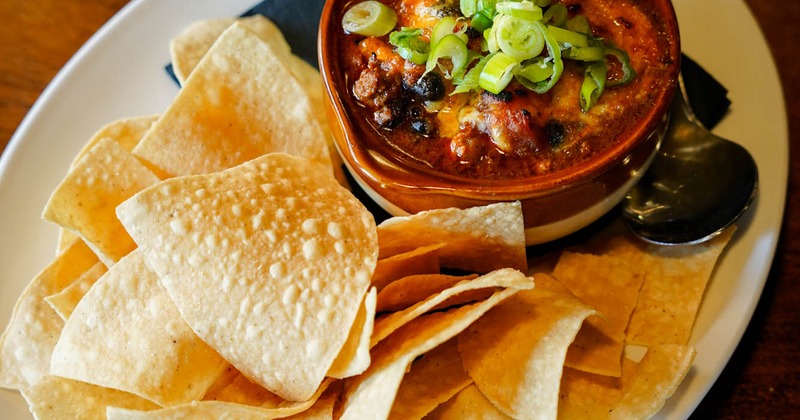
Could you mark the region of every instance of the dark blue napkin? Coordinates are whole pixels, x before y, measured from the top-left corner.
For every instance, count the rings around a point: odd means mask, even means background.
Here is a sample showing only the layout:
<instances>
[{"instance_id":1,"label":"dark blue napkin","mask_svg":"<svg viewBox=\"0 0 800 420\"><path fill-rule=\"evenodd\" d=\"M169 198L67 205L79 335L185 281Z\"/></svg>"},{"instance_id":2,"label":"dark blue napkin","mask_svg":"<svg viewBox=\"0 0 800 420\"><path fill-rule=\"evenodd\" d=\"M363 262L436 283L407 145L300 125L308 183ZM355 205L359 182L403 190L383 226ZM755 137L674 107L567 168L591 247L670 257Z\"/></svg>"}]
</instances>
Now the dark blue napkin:
<instances>
[{"instance_id":1,"label":"dark blue napkin","mask_svg":"<svg viewBox=\"0 0 800 420\"><path fill-rule=\"evenodd\" d=\"M689 101L696 116L706 127L710 129L717 125L726 114L730 106L731 102L727 96L728 90L718 81L698 64L683 53L681 64L681 70Z\"/></svg>"}]
</instances>

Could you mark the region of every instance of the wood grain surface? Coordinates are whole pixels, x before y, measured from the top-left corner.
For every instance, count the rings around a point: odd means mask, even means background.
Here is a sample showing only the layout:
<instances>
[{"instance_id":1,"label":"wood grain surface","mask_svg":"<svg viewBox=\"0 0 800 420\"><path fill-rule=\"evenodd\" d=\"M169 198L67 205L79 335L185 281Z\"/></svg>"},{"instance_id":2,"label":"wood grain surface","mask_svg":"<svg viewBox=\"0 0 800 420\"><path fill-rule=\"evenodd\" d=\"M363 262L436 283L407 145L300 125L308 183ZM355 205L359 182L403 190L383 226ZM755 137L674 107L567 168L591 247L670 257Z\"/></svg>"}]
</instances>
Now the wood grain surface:
<instances>
[{"instance_id":1,"label":"wood grain surface","mask_svg":"<svg viewBox=\"0 0 800 420\"><path fill-rule=\"evenodd\" d=\"M800 196L800 107L800 1L746 0L768 41L781 78L788 113L791 157L787 204L783 227L777 251L762 298L741 343L718 381L696 411L692 418L800 418L800 290ZM19 124L42 91L65 63L96 30L126 4L127 0L1 0L0 5L0 150L4 149Z\"/></svg>"}]
</instances>

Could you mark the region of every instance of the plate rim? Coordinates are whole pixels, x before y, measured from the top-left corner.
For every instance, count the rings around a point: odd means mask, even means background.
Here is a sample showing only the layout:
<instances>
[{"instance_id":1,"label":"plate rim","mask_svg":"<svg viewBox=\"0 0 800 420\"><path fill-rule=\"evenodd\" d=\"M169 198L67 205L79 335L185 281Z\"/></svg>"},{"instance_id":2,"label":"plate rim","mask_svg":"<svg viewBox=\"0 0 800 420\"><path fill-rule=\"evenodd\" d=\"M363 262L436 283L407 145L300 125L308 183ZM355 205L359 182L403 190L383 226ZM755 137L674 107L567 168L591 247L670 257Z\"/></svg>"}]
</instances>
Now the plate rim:
<instances>
[{"instance_id":1,"label":"plate rim","mask_svg":"<svg viewBox=\"0 0 800 420\"><path fill-rule=\"evenodd\" d=\"M769 190L764 187L763 177L758 196L746 221L745 233L765 224L770 228L753 240L757 247L746 253L751 256L756 253L762 260L762 267L752 289L756 294L736 302L742 305L738 311L744 315L728 337L729 346L722 351L724 362L718 363L706 375L692 395L686 395L687 386L683 385L657 416L663 418L684 418L693 412L717 381L740 342L751 320L762 295L773 264L783 223L788 186L789 164L789 146L788 123L784 96L774 59L769 52L768 78L772 84L777 79L776 101L780 103L781 115L776 117L784 123L776 129L781 139L777 155L782 156L770 170L781 175L771 181ZM0 156L0 196L6 196L16 164L37 125L47 124L46 118L58 96L69 95L69 87L64 84L74 76L76 71L96 54L122 26L133 24L155 10L180 4L186 0L171 0L168 6L159 5L157 0L134 0L124 6L82 45L58 72L41 93L20 123ZM736 13L747 12L748 27L754 27L759 36L755 41L770 51L760 27L743 0L735 2ZM242 12L257 2L247 0L236 0L223 5L205 6L210 9ZM11 404L22 399L14 391L2 390L0 394L0 408ZM55 238L55 228L51 227L38 236L36 240L44 240L48 237ZM10 316L10 308L4 308L0 318L5 326ZM674 0L676 10L687 6L691 0ZM709 61L695 55L690 56L706 68ZM734 129L724 122L718 131L724 132ZM735 247L744 239L738 236L731 248ZM5 291L8 287L5 277L0 286ZM716 327L713 319L706 333ZM27 284L29 278L16 281ZM22 407L27 414L27 405L23 403ZM739 250L725 251L731 255ZM730 6L725 0L716 0ZM771 206L765 209L765 202ZM709 71L716 76L713 68ZM689 381L698 379L690 377Z\"/></svg>"}]
</instances>

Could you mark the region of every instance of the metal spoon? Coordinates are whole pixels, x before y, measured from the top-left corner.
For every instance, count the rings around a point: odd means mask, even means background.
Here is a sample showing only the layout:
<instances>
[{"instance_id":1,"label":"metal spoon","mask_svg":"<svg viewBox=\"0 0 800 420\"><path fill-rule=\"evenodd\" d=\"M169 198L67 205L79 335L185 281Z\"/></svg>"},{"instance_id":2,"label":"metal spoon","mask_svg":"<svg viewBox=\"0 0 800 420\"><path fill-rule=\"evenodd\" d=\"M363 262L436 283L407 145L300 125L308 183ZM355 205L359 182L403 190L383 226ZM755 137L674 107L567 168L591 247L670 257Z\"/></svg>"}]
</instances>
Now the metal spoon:
<instances>
[{"instance_id":1,"label":"metal spoon","mask_svg":"<svg viewBox=\"0 0 800 420\"><path fill-rule=\"evenodd\" d=\"M698 121L689 105L683 79L679 78L678 91L673 102L671 122L660 148L651 166L640 181L628 194L621 204L623 220L636 235L649 242L667 245L690 244L699 243L712 238L736 221L748 207L754 197L757 186L758 173L755 161L746 149L735 143L712 134Z\"/></svg>"}]
</instances>

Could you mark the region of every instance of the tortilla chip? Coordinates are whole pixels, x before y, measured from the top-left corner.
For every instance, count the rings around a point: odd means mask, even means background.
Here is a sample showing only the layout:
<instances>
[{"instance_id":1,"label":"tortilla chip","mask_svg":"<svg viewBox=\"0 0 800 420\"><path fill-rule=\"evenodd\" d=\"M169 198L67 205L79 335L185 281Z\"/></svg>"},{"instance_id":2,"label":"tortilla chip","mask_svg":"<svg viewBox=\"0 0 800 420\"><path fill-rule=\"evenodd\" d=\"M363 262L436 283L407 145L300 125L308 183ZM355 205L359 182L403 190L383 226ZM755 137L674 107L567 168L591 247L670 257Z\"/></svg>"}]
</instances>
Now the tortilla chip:
<instances>
[{"instance_id":1,"label":"tortilla chip","mask_svg":"<svg viewBox=\"0 0 800 420\"><path fill-rule=\"evenodd\" d=\"M236 18L215 18L195 21L186 26L183 30L170 40L169 49L173 73L179 84L183 85L191 72L203 58L219 36L235 22Z\"/></svg>"},{"instance_id":2,"label":"tortilla chip","mask_svg":"<svg viewBox=\"0 0 800 420\"><path fill-rule=\"evenodd\" d=\"M311 111L310 102L302 87L272 48L251 31L240 24L236 23L223 33L194 70L166 112L136 147L133 152L163 177L218 172L271 152L282 152L307 158L325 165L332 174L330 154L327 141Z\"/></svg>"},{"instance_id":3,"label":"tortilla chip","mask_svg":"<svg viewBox=\"0 0 800 420\"><path fill-rule=\"evenodd\" d=\"M67 320L79 302L93 284L107 271L107 267L103 263L98 262L74 281L68 286L59 292L44 298L46 302L50 305L63 320Z\"/></svg>"},{"instance_id":4,"label":"tortilla chip","mask_svg":"<svg viewBox=\"0 0 800 420\"><path fill-rule=\"evenodd\" d=\"M494 406L488 398L487 399L473 383L458 393L457 395L439 406L435 410L425 417L426 420L461 420L466 419L499 420L508 420L512 419Z\"/></svg>"},{"instance_id":5,"label":"tortilla chip","mask_svg":"<svg viewBox=\"0 0 800 420\"><path fill-rule=\"evenodd\" d=\"M335 378L344 378L356 375L361 373L368 368L370 361L370 339L372 335L376 310L377 294L376 290L373 286L368 293L364 296L364 300L353 324L347 341L328 372L327 376Z\"/></svg>"},{"instance_id":6,"label":"tortilla chip","mask_svg":"<svg viewBox=\"0 0 800 420\"><path fill-rule=\"evenodd\" d=\"M320 387L308 400L299 402L288 402L272 405L271 400L263 406L251 405L234 402L210 400L195 401L156 410L146 411L116 407L109 407L106 412L109 420L140 420L151 419L155 420L186 419L206 419L210 420L223 419L233 419L254 420L284 418L304 412L315 406L324 394L325 398L321 403L325 410L329 409L330 397L325 393L330 387L332 380L325 380ZM313 418L319 414L316 410L308 414ZM299 419L305 418L300 414Z\"/></svg>"},{"instance_id":7,"label":"tortilla chip","mask_svg":"<svg viewBox=\"0 0 800 420\"><path fill-rule=\"evenodd\" d=\"M225 374L235 374L226 384L215 389L211 389L203 400L222 402L255 407L259 408L250 412L255 418L267 418L310 419L325 415L331 412L340 392L340 386L331 380L326 380L317 392L311 399L301 402L290 402L270 392L264 388L248 379L234 368L230 366L230 371ZM187 409L192 409L187 406L171 411L177 416ZM137 413L146 417L146 414ZM326 418L331 419L329 414ZM227 406L217 406L223 408Z\"/></svg>"},{"instance_id":8,"label":"tortilla chip","mask_svg":"<svg viewBox=\"0 0 800 420\"><path fill-rule=\"evenodd\" d=\"M497 292L488 299L479 303L464 306L444 312L437 312L417 318L402 327L373 349L373 362L365 373L347 380L343 398L341 419L386 418L389 414L404 375L414 359L450 339L462 331L491 308L516 293L518 289L508 288Z\"/></svg>"},{"instance_id":9,"label":"tortilla chip","mask_svg":"<svg viewBox=\"0 0 800 420\"><path fill-rule=\"evenodd\" d=\"M532 288L534 284L532 279L527 278L523 273L513 269L501 269L471 280L465 280L410 307L402 311L391 313L376 320L371 343L373 347L379 342L412 320L430 311L444 307L443 303L447 302L450 298L465 292L482 289L489 289L499 287L522 289Z\"/></svg>"},{"instance_id":10,"label":"tortilla chip","mask_svg":"<svg viewBox=\"0 0 800 420\"><path fill-rule=\"evenodd\" d=\"M223 400L215 396L220 393L229 386L240 376L242 376L241 372L231 365L228 364L207 391L203 399L212 400Z\"/></svg>"},{"instance_id":11,"label":"tortilla chip","mask_svg":"<svg viewBox=\"0 0 800 420\"><path fill-rule=\"evenodd\" d=\"M107 406L114 406L140 410L152 410L159 407L153 402L119 390L105 388L79 381L53 376L44 376L43 379L22 393L28 403L30 411L36 419L105 419Z\"/></svg>"},{"instance_id":12,"label":"tortilla chip","mask_svg":"<svg viewBox=\"0 0 800 420\"><path fill-rule=\"evenodd\" d=\"M193 22L171 40L169 46L173 72L182 86L189 75L202 59L222 33L231 26L234 22L238 22L252 31L271 46L279 56L284 57L291 55L290 47L277 26L265 16L257 14L248 17L238 18L221 18L200 20Z\"/></svg>"},{"instance_id":13,"label":"tortilla chip","mask_svg":"<svg viewBox=\"0 0 800 420\"><path fill-rule=\"evenodd\" d=\"M611 417L617 419L648 418L656 414L663 406L668 398L673 395L689 371L697 351L693 347L680 345L660 345L649 348L638 365L635 375L626 386L622 398L611 413Z\"/></svg>"},{"instance_id":14,"label":"tortilla chip","mask_svg":"<svg viewBox=\"0 0 800 420\"><path fill-rule=\"evenodd\" d=\"M632 263L636 265L641 265L646 264L646 254L644 251L649 245L631 233L621 219L613 221L596 232L593 236L589 237L581 247L583 252L588 252L600 255L614 255L627 258Z\"/></svg>"},{"instance_id":15,"label":"tortilla chip","mask_svg":"<svg viewBox=\"0 0 800 420\"><path fill-rule=\"evenodd\" d=\"M566 365L573 368L603 375L620 376L622 356L624 348L625 333L631 314L636 304L645 273L643 267L633 265L629 260L611 255L598 255L570 252L563 252L553 272L553 276L583 302L597 310L598 314L588 318L582 329L578 334L567 356Z\"/></svg>"},{"instance_id":16,"label":"tortilla chip","mask_svg":"<svg viewBox=\"0 0 800 420\"><path fill-rule=\"evenodd\" d=\"M158 116L142 116L140 117L124 118L113 121L104 126L93 135L74 158L71 167L74 167L83 156L102 139L107 138L112 139L130 153L135 146L158 118ZM64 228L60 228L56 251L59 253L66 249L72 241L78 239L78 235Z\"/></svg>"},{"instance_id":17,"label":"tortilla chip","mask_svg":"<svg viewBox=\"0 0 800 420\"><path fill-rule=\"evenodd\" d=\"M560 382L564 360L569 346L586 318L594 313L593 309L585 305L552 278L543 274L535 274L536 285L534 289L521 292L495 307L461 334L458 338L458 347L466 370L481 392L501 411L514 418L531 418L533 412L537 418L555 418L557 413Z\"/></svg>"},{"instance_id":18,"label":"tortilla chip","mask_svg":"<svg viewBox=\"0 0 800 420\"><path fill-rule=\"evenodd\" d=\"M500 203L466 209L449 208L426 211L410 216L389 218L378 226L378 232L381 251L380 258L384 258L427 245L438 243L448 244L439 250L441 264L445 267L466 270L472 272L485 273L502 268L514 268L527 273L523 217L520 202L513 203Z\"/></svg>"},{"instance_id":19,"label":"tortilla chip","mask_svg":"<svg viewBox=\"0 0 800 420\"><path fill-rule=\"evenodd\" d=\"M644 249L646 253L643 257L647 264L648 269L636 307L633 311L627 331L627 343L648 346L662 344L686 344L690 338L697 313L701 304L705 289L720 255L729 242L735 230L731 228L709 242L685 247L663 247L649 246Z\"/></svg>"},{"instance_id":20,"label":"tortilla chip","mask_svg":"<svg viewBox=\"0 0 800 420\"><path fill-rule=\"evenodd\" d=\"M214 384L202 399L206 401L216 401L255 406L270 407L274 408L288 403L286 400L278 396L256 383L250 380L233 367L229 365L222 378L226 377L231 373L235 374L226 384L222 385Z\"/></svg>"},{"instance_id":21,"label":"tortilla chip","mask_svg":"<svg viewBox=\"0 0 800 420\"><path fill-rule=\"evenodd\" d=\"M37 382L44 376L49 374L51 355L64 325L64 320L44 301L44 297L60 292L99 261L91 249L87 247L83 241L76 241L60 254L29 283L18 299L8 324L0 340L0 387L13 389L24 390Z\"/></svg>"},{"instance_id":22,"label":"tortilla chip","mask_svg":"<svg viewBox=\"0 0 800 420\"><path fill-rule=\"evenodd\" d=\"M237 19L225 18L203 20L192 23L171 41L170 48L174 73L180 84L184 84L187 77L221 34L236 21L251 30L263 41L268 44L295 78L308 96L312 112L326 138L335 178L344 186L348 185L342 166L343 162L336 151L329 125L325 116L324 85L319 71L307 62L291 52L290 46L277 26L266 17L259 14Z\"/></svg>"},{"instance_id":23,"label":"tortilla chip","mask_svg":"<svg viewBox=\"0 0 800 420\"><path fill-rule=\"evenodd\" d=\"M623 381L629 382L636 370L636 363L626 357L623 361L623 375L619 377L600 375L565 367L562 375L558 411L559 419L572 420L595 419L600 420L610 418L610 413L621 399L624 387Z\"/></svg>"},{"instance_id":24,"label":"tortilla chip","mask_svg":"<svg viewBox=\"0 0 800 420\"><path fill-rule=\"evenodd\" d=\"M565 366L593 373L617 377L621 375L623 357L625 344L609 336L607 330L612 329L601 315L594 315L585 322L568 351Z\"/></svg>"},{"instance_id":25,"label":"tortilla chip","mask_svg":"<svg viewBox=\"0 0 800 420\"><path fill-rule=\"evenodd\" d=\"M56 255L57 255L64 251L73 241L78 240L82 240L80 236L60 226L56 245Z\"/></svg>"},{"instance_id":26,"label":"tortilla chip","mask_svg":"<svg viewBox=\"0 0 800 420\"><path fill-rule=\"evenodd\" d=\"M125 150L130 153L158 119L158 115L150 115L148 116L143 116L117 119L107 124L96 131L75 157L72 164L73 168L85 154L103 139L107 138L113 140Z\"/></svg>"},{"instance_id":27,"label":"tortilla chip","mask_svg":"<svg viewBox=\"0 0 800 420\"><path fill-rule=\"evenodd\" d=\"M109 267L136 247L114 214L116 206L140 190L160 180L128 152L111 139L101 139L70 171L52 194L44 210L42 217L74 232L81 236L89 247L93 249L103 263Z\"/></svg>"},{"instance_id":28,"label":"tortilla chip","mask_svg":"<svg viewBox=\"0 0 800 420\"><path fill-rule=\"evenodd\" d=\"M362 204L330 176L326 167L286 154L269 154L231 169L218 173L169 179L138 194L118 207L119 218L142 249L149 265L155 270L184 317L200 337L249 378L284 398L295 401L305 401L316 391L346 341L369 284L378 254L374 219Z\"/></svg>"},{"instance_id":29,"label":"tortilla chip","mask_svg":"<svg viewBox=\"0 0 800 420\"><path fill-rule=\"evenodd\" d=\"M441 243L435 244L423 246L415 249L378 260L375 271L373 275L372 282L379 292L390 283L401 278L416 274L440 273L439 257L438 250L447 244Z\"/></svg>"},{"instance_id":30,"label":"tortilla chip","mask_svg":"<svg viewBox=\"0 0 800 420\"><path fill-rule=\"evenodd\" d=\"M639 363L626 358L623 362L623 373L620 378L598 375L569 368L565 368L562 380L561 395L559 406L559 418L568 419L615 419L648 418L654 416L662 408L666 401L677 389L680 383L689 371L696 352L692 347L679 345L662 345L649 348Z\"/></svg>"},{"instance_id":31,"label":"tortilla chip","mask_svg":"<svg viewBox=\"0 0 800 420\"><path fill-rule=\"evenodd\" d=\"M80 302L66 324L53 352L51 368L52 374L105 387L122 390L152 401L162 406L182 403L201 398L227 365L220 356L198 338L184 321L174 304L154 273L148 268L140 251L136 250L121 260L96 282Z\"/></svg>"},{"instance_id":32,"label":"tortilla chip","mask_svg":"<svg viewBox=\"0 0 800 420\"><path fill-rule=\"evenodd\" d=\"M454 338L436 347L412 363L409 371L404 375L390 412L389 419L417 419L422 418L443 402L447 401L465 387L472 383L471 379L464 371L458 351L456 338Z\"/></svg>"},{"instance_id":33,"label":"tortilla chip","mask_svg":"<svg viewBox=\"0 0 800 420\"><path fill-rule=\"evenodd\" d=\"M313 405L308 409L288 417L284 417L284 419L291 420L330 420L334 419L336 405L339 399L340 391L341 393L340 386L331 386L321 395L319 399L315 401Z\"/></svg>"},{"instance_id":34,"label":"tortilla chip","mask_svg":"<svg viewBox=\"0 0 800 420\"><path fill-rule=\"evenodd\" d=\"M424 300L430 296L443 291L451 287L464 280L472 280L478 275L458 276L439 274L418 274L402 278L389 284L377 295L377 312L399 311L407 308L412 305Z\"/></svg>"}]
</instances>

